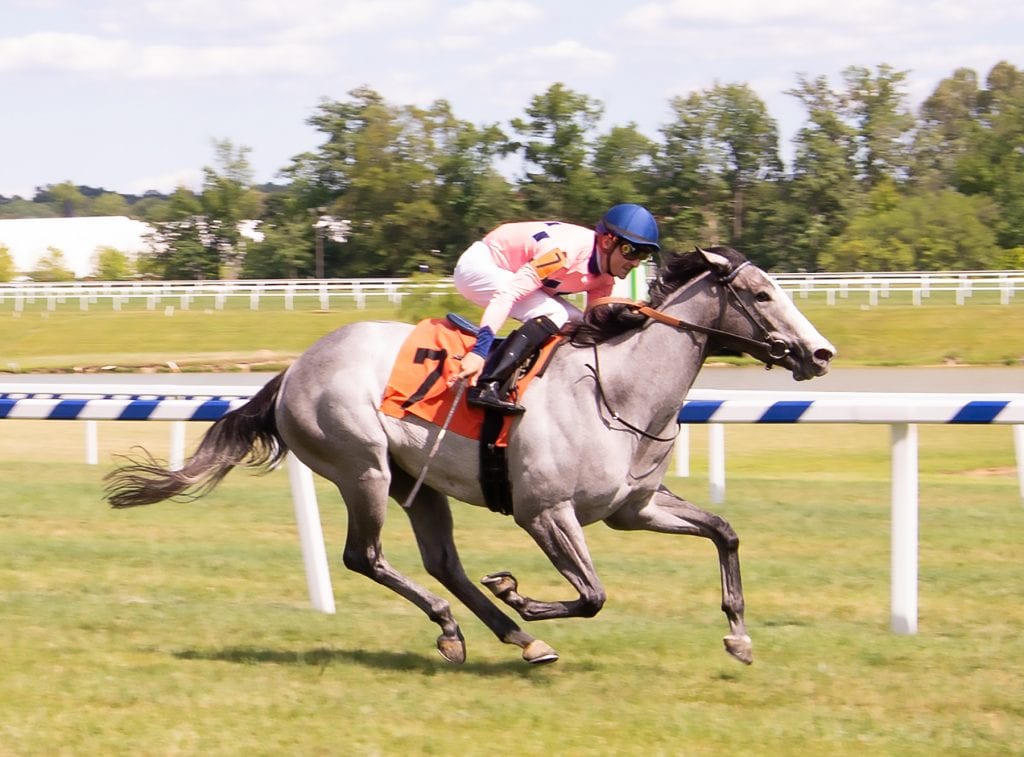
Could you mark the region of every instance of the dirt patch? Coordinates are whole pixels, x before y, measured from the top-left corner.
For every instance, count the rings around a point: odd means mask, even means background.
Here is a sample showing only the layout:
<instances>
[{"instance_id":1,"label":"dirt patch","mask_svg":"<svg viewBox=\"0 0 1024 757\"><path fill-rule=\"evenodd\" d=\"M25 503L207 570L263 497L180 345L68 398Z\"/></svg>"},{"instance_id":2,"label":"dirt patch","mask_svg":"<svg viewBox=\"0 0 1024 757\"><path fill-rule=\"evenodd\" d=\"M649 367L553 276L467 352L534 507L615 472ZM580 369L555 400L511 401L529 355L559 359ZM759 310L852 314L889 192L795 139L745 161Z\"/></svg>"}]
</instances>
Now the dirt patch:
<instances>
[{"instance_id":1,"label":"dirt patch","mask_svg":"<svg viewBox=\"0 0 1024 757\"><path fill-rule=\"evenodd\" d=\"M1016 468L1012 466L982 468L964 471L964 475L979 477L1014 476L1017 472Z\"/></svg>"}]
</instances>

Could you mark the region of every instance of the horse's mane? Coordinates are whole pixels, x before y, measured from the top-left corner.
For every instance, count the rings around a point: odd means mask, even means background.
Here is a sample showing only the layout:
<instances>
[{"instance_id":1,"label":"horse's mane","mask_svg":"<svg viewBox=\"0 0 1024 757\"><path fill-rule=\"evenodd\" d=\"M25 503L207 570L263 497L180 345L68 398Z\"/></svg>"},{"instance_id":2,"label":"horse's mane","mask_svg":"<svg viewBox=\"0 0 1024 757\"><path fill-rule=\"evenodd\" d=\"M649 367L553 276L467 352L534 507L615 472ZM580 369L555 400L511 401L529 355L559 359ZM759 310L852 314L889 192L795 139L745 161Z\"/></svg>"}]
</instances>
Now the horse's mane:
<instances>
[{"instance_id":1,"label":"horse's mane","mask_svg":"<svg viewBox=\"0 0 1024 757\"><path fill-rule=\"evenodd\" d=\"M622 304L612 304L589 310L583 320L567 327L567 334L574 345L588 345L601 343L626 332L637 329L646 322L647 317ZM649 285L649 298L646 302L650 307L659 308L671 294L708 269L707 261L697 250L689 252L669 254L663 261L656 279ZM731 247L715 246L706 250L727 257L734 267L747 260L742 254Z\"/></svg>"}]
</instances>

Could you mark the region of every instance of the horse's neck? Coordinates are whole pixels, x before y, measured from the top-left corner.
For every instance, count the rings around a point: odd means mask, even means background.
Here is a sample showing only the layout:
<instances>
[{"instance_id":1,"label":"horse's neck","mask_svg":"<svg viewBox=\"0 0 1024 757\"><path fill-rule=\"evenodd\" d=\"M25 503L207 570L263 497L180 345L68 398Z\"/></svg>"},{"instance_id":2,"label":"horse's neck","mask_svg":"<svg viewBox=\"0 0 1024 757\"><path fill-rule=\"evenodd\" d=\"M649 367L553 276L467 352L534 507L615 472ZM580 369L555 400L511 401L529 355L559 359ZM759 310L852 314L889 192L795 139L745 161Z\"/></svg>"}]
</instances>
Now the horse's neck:
<instances>
[{"instance_id":1,"label":"horse's neck","mask_svg":"<svg viewBox=\"0 0 1024 757\"><path fill-rule=\"evenodd\" d=\"M673 423L680 406L703 364L707 339L704 335L691 331L680 331L668 325L649 321L645 327L624 338L601 344L596 349L602 385L609 405L622 417L641 418L654 427ZM698 325L711 325L717 316L716 306L703 289L689 296L686 303L677 303L671 306L673 316Z\"/></svg>"}]
</instances>

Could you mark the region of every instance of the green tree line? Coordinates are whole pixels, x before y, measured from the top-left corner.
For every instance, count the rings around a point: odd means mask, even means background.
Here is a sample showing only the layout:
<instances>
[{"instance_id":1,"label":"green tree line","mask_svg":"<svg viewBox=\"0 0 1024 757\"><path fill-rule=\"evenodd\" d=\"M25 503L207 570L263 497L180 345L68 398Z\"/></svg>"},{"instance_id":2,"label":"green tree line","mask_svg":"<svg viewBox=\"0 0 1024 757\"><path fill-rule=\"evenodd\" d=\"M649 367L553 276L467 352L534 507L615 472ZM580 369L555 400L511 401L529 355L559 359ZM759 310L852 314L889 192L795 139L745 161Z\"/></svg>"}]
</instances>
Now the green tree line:
<instances>
[{"instance_id":1,"label":"green tree line","mask_svg":"<svg viewBox=\"0 0 1024 757\"><path fill-rule=\"evenodd\" d=\"M154 224L154 253L141 262L142 272L170 278L339 276L402 276L426 267L447 274L464 248L501 221L546 217L590 225L614 202L640 202L660 219L665 249L687 249L696 244L730 244L764 266L787 271L1024 268L1024 71L1000 61L982 81L974 70L958 68L914 111L908 106L907 73L888 66L846 68L837 82L800 74L788 93L800 103L806 116L794 137L791 166L781 160L778 127L761 98L746 84L726 83L669 99L669 119L652 139L631 122L601 130L604 103L557 82L530 100L522 115L506 124L474 124L458 117L446 100L423 107L391 103L370 87L354 88L344 100L322 100L307 123L320 135L319 148L295 156L280 172L281 183L255 186L246 148L225 140L214 141L215 166L205 168L202 189L130 197L65 183L40 189L33 201L0 198L0 215L126 214ZM344 236L317 235L316 225L326 217L350 222ZM240 235L239 221L259 219L259 242Z\"/></svg>"}]
</instances>

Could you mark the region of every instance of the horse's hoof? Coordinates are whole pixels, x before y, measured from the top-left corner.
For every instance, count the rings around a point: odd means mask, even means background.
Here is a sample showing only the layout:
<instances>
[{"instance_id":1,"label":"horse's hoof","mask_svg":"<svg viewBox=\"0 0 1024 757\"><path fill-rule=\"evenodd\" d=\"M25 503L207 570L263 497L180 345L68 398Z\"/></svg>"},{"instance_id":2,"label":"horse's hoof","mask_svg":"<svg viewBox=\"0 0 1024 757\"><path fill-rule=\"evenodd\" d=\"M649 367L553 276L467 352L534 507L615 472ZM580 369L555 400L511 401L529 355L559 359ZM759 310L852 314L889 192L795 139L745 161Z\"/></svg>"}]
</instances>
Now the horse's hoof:
<instances>
[{"instance_id":1,"label":"horse's hoof","mask_svg":"<svg viewBox=\"0 0 1024 757\"><path fill-rule=\"evenodd\" d=\"M723 640L727 653L745 664L749 665L753 663L752 648L752 642L749 636L745 634L741 636L731 634L724 637Z\"/></svg>"},{"instance_id":2,"label":"horse's hoof","mask_svg":"<svg viewBox=\"0 0 1024 757\"><path fill-rule=\"evenodd\" d=\"M533 640L523 648L522 656L524 660L532 664L546 664L556 662L559 658L558 653L546 643L540 640Z\"/></svg>"},{"instance_id":3,"label":"horse's hoof","mask_svg":"<svg viewBox=\"0 0 1024 757\"><path fill-rule=\"evenodd\" d=\"M480 581L491 590L494 595L500 598L509 591L513 591L517 589L517 581L512 574L506 571L489 574Z\"/></svg>"},{"instance_id":4,"label":"horse's hoof","mask_svg":"<svg viewBox=\"0 0 1024 757\"><path fill-rule=\"evenodd\" d=\"M460 638L452 638L444 635L440 635L437 640L437 648L440 654L448 661L457 664L463 664L466 660L466 649L464 641Z\"/></svg>"}]
</instances>

